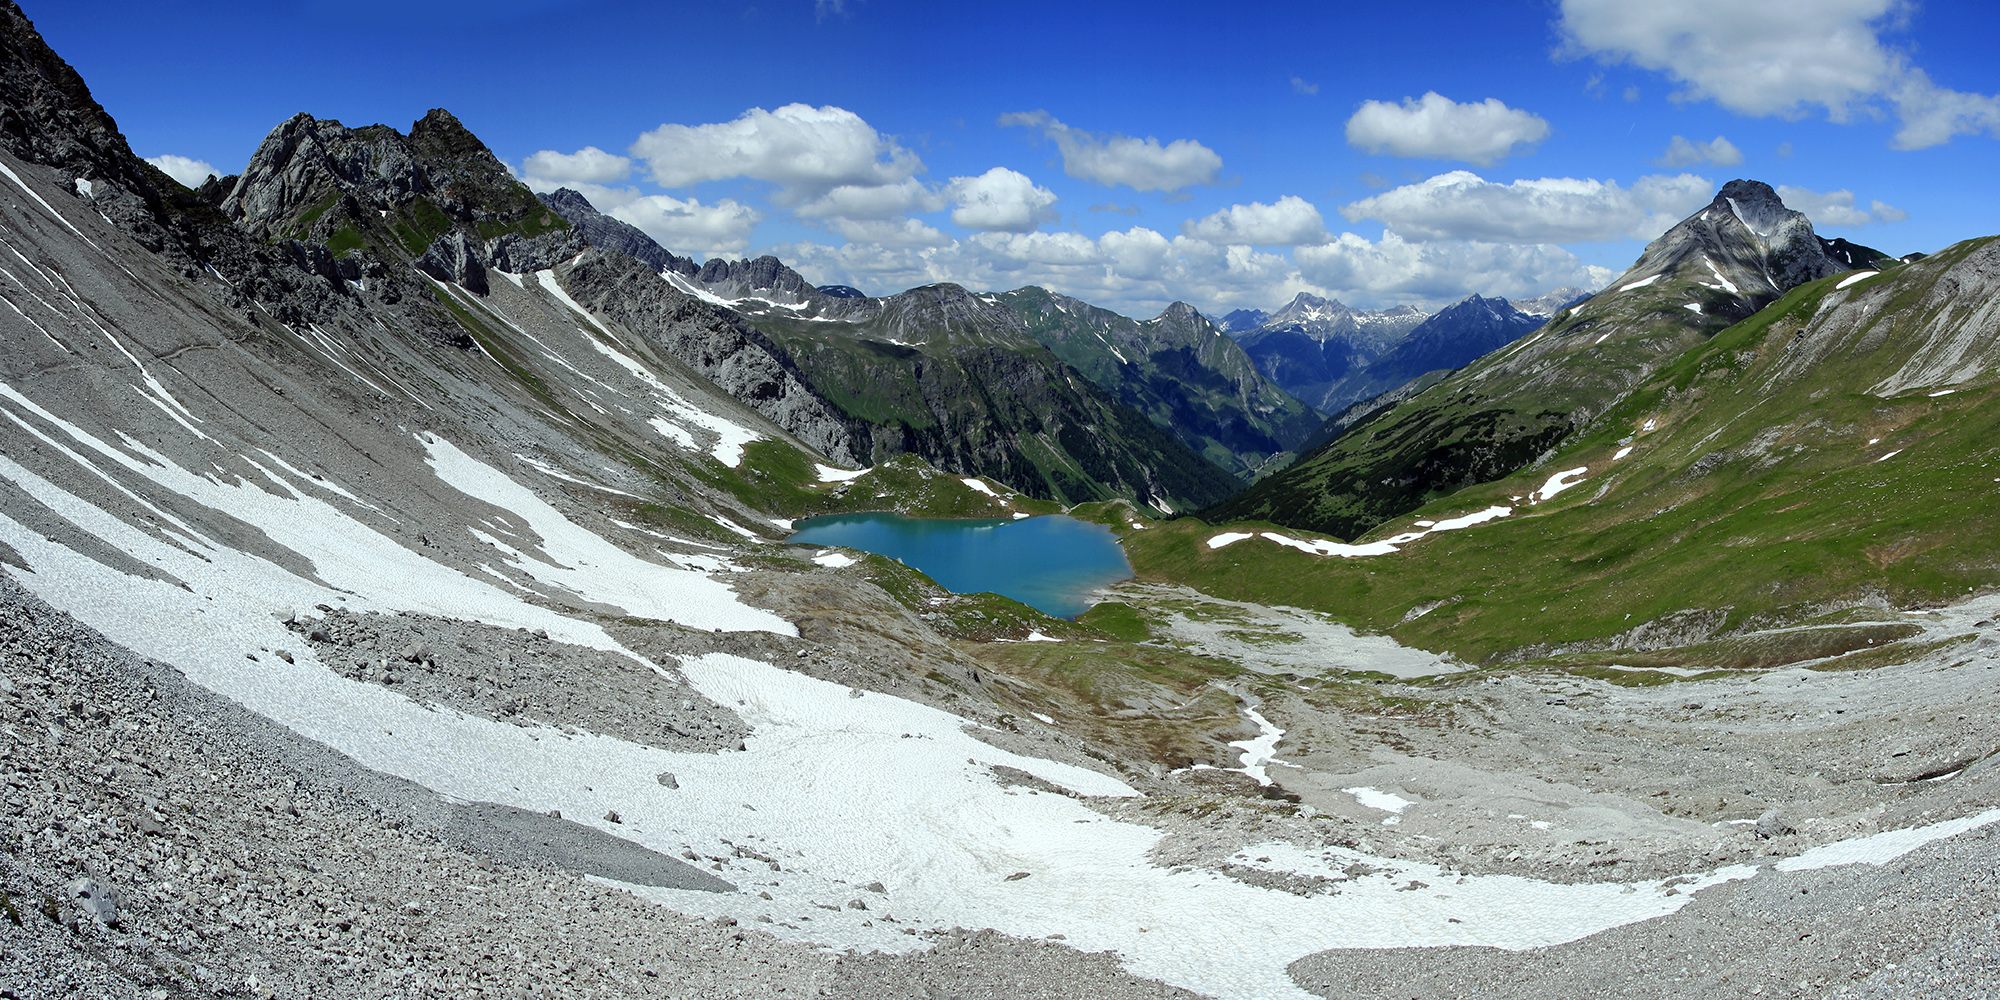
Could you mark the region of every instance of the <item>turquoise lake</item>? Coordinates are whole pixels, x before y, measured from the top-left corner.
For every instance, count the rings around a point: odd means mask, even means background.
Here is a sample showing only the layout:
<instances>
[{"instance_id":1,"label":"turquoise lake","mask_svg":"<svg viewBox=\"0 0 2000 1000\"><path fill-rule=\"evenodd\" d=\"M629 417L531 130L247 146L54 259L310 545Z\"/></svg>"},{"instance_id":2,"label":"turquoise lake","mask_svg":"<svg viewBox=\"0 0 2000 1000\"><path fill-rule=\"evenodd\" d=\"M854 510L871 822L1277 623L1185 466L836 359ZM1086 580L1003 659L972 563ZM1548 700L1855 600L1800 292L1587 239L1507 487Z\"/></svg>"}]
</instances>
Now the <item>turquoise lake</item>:
<instances>
[{"instance_id":1,"label":"turquoise lake","mask_svg":"<svg viewBox=\"0 0 2000 1000\"><path fill-rule=\"evenodd\" d=\"M895 558L921 571L954 593L995 592L1057 617L1072 618L1089 608L1091 591L1134 576L1129 564L1110 529L1057 514L1017 520L915 518L893 513L864 513L816 517L802 521L787 543L847 547Z\"/></svg>"}]
</instances>

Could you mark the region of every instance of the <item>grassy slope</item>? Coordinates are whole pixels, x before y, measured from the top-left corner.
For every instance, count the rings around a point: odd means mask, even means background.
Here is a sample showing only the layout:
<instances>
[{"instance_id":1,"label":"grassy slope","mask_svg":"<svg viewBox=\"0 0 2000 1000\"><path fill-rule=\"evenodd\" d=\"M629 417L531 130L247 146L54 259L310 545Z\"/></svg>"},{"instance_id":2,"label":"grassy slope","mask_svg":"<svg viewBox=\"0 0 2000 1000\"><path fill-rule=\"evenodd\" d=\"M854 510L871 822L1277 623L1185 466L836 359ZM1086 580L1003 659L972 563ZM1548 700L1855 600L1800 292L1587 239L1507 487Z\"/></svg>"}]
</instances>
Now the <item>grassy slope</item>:
<instances>
[{"instance_id":1,"label":"grassy slope","mask_svg":"<svg viewBox=\"0 0 2000 1000\"><path fill-rule=\"evenodd\" d=\"M1410 643L1482 661L1548 652L1550 644L1598 642L1684 609L1719 609L1724 626L1808 618L1827 605L1877 595L1896 605L1945 600L2000 582L2000 377L1990 370L1945 397L1918 391L1886 399L1864 391L1907 361L1912 344L1892 332L1923 320L1903 315L1923 300L1946 267L1991 241L1970 241L1915 266L1835 292L1836 278L1806 285L1667 366L1537 469L1437 500L1368 534L1387 538L1418 518L1436 519L1499 504L1515 508L1511 517L1421 540L1390 556L1346 560L1308 555L1256 539L1211 551L1204 541L1216 532L1192 518L1128 537L1127 549L1142 577L1189 582L1220 596L1317 608ZM1780 379L1788 350L1827 296L1875 292L1877 285L1893 293L1871 323L1841 333L1840 349L1797 381ZM1537 507L1515 504L1557 470L1588 466L1584 483ZM1447 603L1406 623L1412 609L1439 600ZM1629 439L1633 452L1614 464L1611 456Z\"/></svg>"}]
</instances>

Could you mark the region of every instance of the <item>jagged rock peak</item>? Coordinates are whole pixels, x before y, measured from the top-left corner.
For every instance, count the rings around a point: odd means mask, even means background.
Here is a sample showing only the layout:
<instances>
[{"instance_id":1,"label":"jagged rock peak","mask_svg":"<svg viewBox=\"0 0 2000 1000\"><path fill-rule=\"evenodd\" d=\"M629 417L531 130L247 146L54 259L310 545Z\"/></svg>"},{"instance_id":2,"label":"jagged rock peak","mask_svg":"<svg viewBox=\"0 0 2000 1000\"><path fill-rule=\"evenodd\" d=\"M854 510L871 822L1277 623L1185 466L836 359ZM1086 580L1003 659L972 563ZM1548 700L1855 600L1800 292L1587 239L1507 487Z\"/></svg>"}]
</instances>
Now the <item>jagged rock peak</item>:
<instances>
[{"instance_id":1,"label":"jagged rock peak","mask_svg":"<svg viewBox=\"0 0 2000 1000\"><path fill-rule=\"evenodd\" d=\"M749 260L727 260L712 257L702 265L696 277L702 284L740 294L776 291L801 299L818 293L816 288L775 256L767 255Z\"/></svg>"},{"instance_id":2,"label":"jagged rock peak","mask_svg":"<svg viewBox=\"0 0 2000 1000\"><path fill-rule=\"evenodd\" d=\"M1267 318L1266 325L1273 325L1335 318L1352 314L1354 310L1338 300L1324 298L1305 292L1298 292L1291 302Z\"/></svg>"},{"instance_id":3,"label":"jagged rock peak","mask_svg":"<svg viewBox=\"0 0 2000 1000\"><path fill-rule=\"evenodd\" d=\"M1167 306L1155 321L1174 326L1209 325L1208 320L1192 305L1183 301L1176 301Z\"/></svg>"},{"instance_id":4,"label":"jagged rock peak","mask_svg":"<svg viewBox=\"0 0 2000 1000\"><path fill-rule=\"evenodd\" d=\"M553 192L538 194L538 199L582 232L584 238L592 247L624 254L640 261L656 272L673 272L693 279L702 269L692 259L675 255L638 228L598 211L583 194L567 187Z\"/></svg>"},{"instance_id":5,"label":"jagged rock peak","mask_svg":"<svg viewBox=\"0 0 2000 1000\"><path fill-rule=\"evenodd\" d=\"M1759 236L1769 237L1785 222L1798 213L1785 206L1780 196L1770 185L1757 180L1737 179L1725 184L1711 203L1711 207L1728 210Z\"/></svg>"},{"instance_id":6,"label":"jagged rock peak","mask_svg":"<svg viewBox=\"0 0 2000 1000\"><path fill-rule=\"evenodd\" d=\"M1635 265L1614 287L1625 287L1635 280L1669 274L1732 292L1750 312L1793 287L1847 269L1829 256L1806 215L1786 207L1768 183L1739 179L1726 183L1709 205L1681 222L1650 244ZM1749 314L1738 308L1719 315L1732 321Z\"/></svg>"},{"instance_id":7,"label":"jagged rock peak","mask_svg":"<svg viewBox=\"0 0 2000 1000\"><path fill-rule=\"evenodd\" d=\"M301 112L280 124L265 139L217 207L259 240L292 239L328 246L340 254L361 251L382 259L412 260L429 253L428 271L449 270L472 275L481 261L514 272L542 268L580 253L587 244L560 214L542 204L457 118L436 108L413 124L407 136L383 124L353 128ZM440 246L437 242L455 231L465 239Z\"/></svg>"},{"instance_id":8,"label":"jagged rock peak","mask_svg":"<svg viewBox=\"0 0 2000 1000\"><path fill-rule=\"evenodd\" d=\"M1573 286L1562 286L1542 295L1529 298L1511 301L1511 305L1525 314L1543 317L1548 317L1563 309L1588 298L1592 292Z\"/></svg>"}]
</instances>

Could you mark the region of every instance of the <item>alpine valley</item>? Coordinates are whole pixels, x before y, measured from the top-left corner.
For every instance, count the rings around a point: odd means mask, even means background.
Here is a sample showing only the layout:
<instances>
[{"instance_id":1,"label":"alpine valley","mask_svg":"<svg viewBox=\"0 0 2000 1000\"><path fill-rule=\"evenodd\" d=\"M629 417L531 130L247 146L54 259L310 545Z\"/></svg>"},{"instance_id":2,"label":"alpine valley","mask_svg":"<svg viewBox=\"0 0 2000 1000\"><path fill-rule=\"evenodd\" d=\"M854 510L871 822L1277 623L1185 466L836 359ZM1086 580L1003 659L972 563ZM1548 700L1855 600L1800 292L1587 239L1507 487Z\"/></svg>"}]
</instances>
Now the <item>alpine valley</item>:
<instances>
[{"instance_id":1,"label":"alpine valley","mask_svg":"<svg viewBox=\"0 0 2000 1000\"><path fill-rule=\"evenodd\" d=\"M1766 183L1733 179L1604 288L1362 311L1306 291L1272 312L1176 302L1143 320L1035 284L1001 291L937 282L874 298L772 256L736 259L665 246L568 187L536 195L456 116L434 109L405 129L297 116L276 124L241 171L188 189L145 160L16 4L0 0L0 833L0 994L9 997L842 997L1087 998L1981 996L2000 988L2000 502L2000 236L1899 256L1820 235ZM1070 621L994 594L954 594L894 558L783 542L809 516L884 511L994 523L1066 513L1118 538L1135 574Z\"/></svg>"}]
</instances>

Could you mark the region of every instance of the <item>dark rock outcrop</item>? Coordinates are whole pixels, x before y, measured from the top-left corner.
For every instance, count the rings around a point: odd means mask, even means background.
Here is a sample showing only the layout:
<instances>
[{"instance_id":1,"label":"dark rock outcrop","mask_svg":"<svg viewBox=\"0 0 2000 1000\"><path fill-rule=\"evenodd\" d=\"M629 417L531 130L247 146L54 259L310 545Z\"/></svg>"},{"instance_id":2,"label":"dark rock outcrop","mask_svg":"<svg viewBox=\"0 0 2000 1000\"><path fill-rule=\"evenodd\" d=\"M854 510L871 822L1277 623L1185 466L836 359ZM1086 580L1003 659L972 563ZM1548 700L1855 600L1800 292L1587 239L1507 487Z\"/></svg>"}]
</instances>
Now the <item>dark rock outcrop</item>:
<instances>
[{"instance_id":1,"label":"dark rock outcrop","mask_svg":"<svg viewBox=\"0 0 2000 1000\"><path fill-rule=\"evenodd\" d=\"M539 200L571 223L591 246L625 254L638 260L657 272L674 272L691 278L699 273L700 267L690 259L673 254L636 227L601 212L582 194L567 187L552 192L538 195Z\"/></svg>"}]
</instances>

